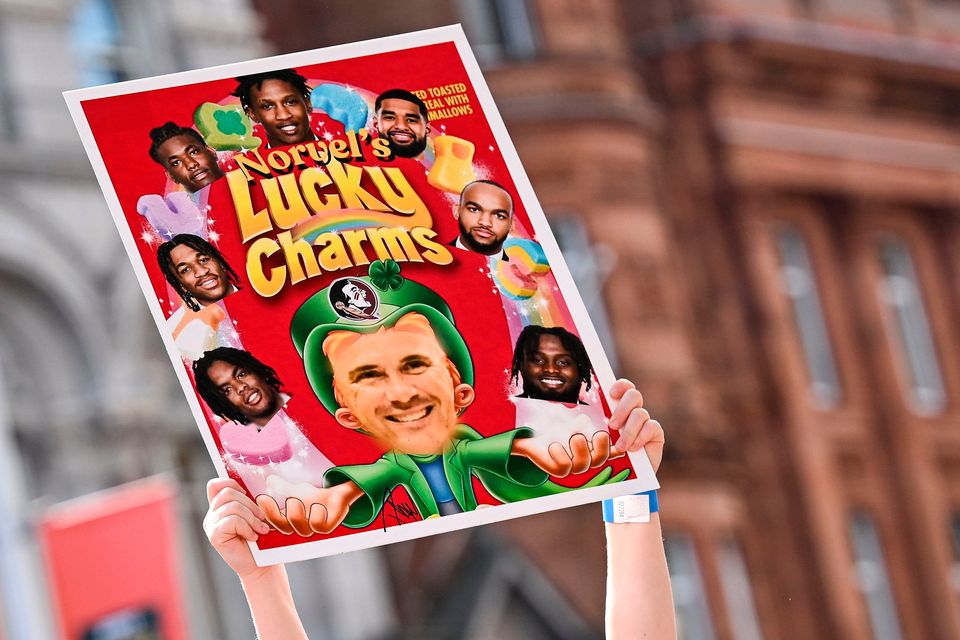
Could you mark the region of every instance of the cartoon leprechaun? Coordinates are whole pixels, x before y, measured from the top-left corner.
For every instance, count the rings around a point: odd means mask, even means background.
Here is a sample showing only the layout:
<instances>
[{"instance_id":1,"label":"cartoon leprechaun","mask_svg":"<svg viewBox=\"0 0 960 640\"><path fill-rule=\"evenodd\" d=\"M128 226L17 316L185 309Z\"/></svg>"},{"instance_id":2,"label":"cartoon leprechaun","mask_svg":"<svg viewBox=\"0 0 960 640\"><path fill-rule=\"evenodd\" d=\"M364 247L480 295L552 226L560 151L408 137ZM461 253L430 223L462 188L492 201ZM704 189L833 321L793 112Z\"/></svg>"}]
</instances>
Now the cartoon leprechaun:
<instances>
[{"instance_id":1,"label":"cartoon leprechaun","mask_svg":"<svg viewBox=\"0 0 960 640\"><path fill-rule=\"evenodd\" d=\"M471 355L445 301L431 289L402 277L397 263L388 260L372 263L367 277L341 278L307 300L293 316L291 336L303 359L308 379L318 399L343 427L360 431L378 440L387 451L374 463L331 467L324 476L324 487L289 483L274 476L267 480L271 494L288 496L283 510L270 495L257 496L257 502L276 529L305 536L330 532L338 526L363 527L373 522L396 486L404 487L424 519L474 510L478 505L471 482L474 475L497 500L511 502L570 490L549 481L548 476L563 477L599 466L626 453L611 444L609 433L600 430L590 438L578 432L567 442L545 443L533 437L533 430L523 427L485 437L457 418L475 400ZM630 472L625 470L613 477L608 466L582 487L621 481Z\"/></svg>"}]
</instances>

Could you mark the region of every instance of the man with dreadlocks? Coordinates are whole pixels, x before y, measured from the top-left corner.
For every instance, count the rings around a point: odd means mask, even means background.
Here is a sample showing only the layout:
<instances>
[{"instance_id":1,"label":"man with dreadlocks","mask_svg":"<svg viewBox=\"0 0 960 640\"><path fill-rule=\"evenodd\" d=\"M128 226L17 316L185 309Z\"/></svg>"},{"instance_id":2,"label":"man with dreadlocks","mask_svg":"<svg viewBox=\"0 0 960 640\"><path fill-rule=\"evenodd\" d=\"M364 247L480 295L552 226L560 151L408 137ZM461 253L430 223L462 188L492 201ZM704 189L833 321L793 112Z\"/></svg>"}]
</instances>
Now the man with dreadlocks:
<instances>
[{"instance_id":1,"label":"man with dreadlocks","mask_svg":"<svg viewBox=\"0 0 960 640\"><path fill-rule=\"evenodd\" d=\"M232 95L238 97L244 110L250 119L262 126L267 137L267 142L270 147L284 146L314 141L316 137L310 126L311 105L310 100L311 88L307 85L305 77L290 68L237 77L238 85Z\"/></svg>"},{"instance_id":2,"label":"man with dreadlocks","mask_svg":"<svg viewBox=\"0 0 960 640\"><path fill-rule=\"evenodd\" d=\"M519 397L577 404L583 384L588 391L592 384L592 364L580 338L561 327L546 327L531 325L524 328L517 339L511 371L511 381L522 380L523 390Z\"/></svg>"},{"instance_id":3,"label":"man with dreadlocks","mask_svg":"<svg viewBox=\"0 0 960 640\"><path fill-rule=\"evenodd\" d=\"M257 359L246 351L229 347L218 347L207 352L193 364L197 391L213 412L224 419L245 425L252 422L260 429L266 426L285 402L285 397L280 390L282 384L274 370Z\"/></svg>"},{"instance_id":4,"label":"man with dreadlocks","mask_svg":"<svg viewBox=\"0 0 960 640\"><path fill-rule=\"evenodd\" d=\"M225 310L216 303L239 288L239 278L218 250L205 240L197 236L189 234L179 234L158 247L157 258L159 267L167 281L183 301L182 305L167 321L181 355L190 360L196 360L206 351L216 346L220 324L226 317Z\"/></svg>"},{"instance_id":5,"label":"man with dreadlocks","mask_svg":"<svg viewBox=\"0 0 960 640\"><path fill-rule=\"evenodd\" d=\"M332 465L328 458L309 441L283 409L290 397L282 391L282 383L275 370L244 350L230 347L218 347L207 352L192 365L197 391L213 413L227 421L219 427L218 435L228 463L239 475L250 491L259 494L267 491L265 465L270 465L270 474L283 478L288 483L321 483L323 475ZM288 496L277 494L278 499L284 500Z\"/></svg>"},{"instance_id":6,"label":"man with dreadlocks","mask_svg":"<svg viewBox=\"0 0 960 640\"><path fill-rule=\"evenodd\" d=\"M193 193L223 177L224 173L218 164L216 152L209 146L199 132L191 128L182 127L173 122L168 122L151 130L149 134L152 142L149 151L150 157L164 168L171 179Z\"/></svg>"}]
</instances>

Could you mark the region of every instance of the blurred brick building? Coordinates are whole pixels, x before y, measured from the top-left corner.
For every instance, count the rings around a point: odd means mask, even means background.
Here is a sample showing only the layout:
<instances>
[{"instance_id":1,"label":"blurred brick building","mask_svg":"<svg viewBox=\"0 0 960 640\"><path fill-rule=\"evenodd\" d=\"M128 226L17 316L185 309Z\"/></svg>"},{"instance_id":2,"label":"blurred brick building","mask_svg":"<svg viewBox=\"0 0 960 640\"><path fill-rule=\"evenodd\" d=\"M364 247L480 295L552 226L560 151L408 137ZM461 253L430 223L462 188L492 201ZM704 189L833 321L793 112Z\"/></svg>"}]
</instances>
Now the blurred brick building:
<instances>
[{"instance_id":1,"label":"blurred brick building","mask_svg":"<svg viewBox=\"0 0 960 640\"><path fill-rule=\"evenodd\" d=\"M960 3L955 0L500 0L410 0L404 3L258 1L266 40L278 51L295 51L462 21L474 46L512 137L622 374L638 381L652 410L668 428L668 450L661 474L663 518L683 638L960 638L960 285ZM442 623L466 626L477 610L525 637L589 637L601 628L604 567L599 513L593 506L390 548L394 576L421 576L397 588L400 614L411 629L431 615L432 637L445 637ZM457 592L443 577L457 570L465 548L492 560L468 566L542 611L565 599L577 613L563 624L477 604L482 594ZM503 539L514 539L523 553L505 556ZM438 592L446 596L441 612L430 602ZM529 581L543 578L552 587L532 588ZM513 562L523 570L495 570Z\"/></svg>"}]
</instances>

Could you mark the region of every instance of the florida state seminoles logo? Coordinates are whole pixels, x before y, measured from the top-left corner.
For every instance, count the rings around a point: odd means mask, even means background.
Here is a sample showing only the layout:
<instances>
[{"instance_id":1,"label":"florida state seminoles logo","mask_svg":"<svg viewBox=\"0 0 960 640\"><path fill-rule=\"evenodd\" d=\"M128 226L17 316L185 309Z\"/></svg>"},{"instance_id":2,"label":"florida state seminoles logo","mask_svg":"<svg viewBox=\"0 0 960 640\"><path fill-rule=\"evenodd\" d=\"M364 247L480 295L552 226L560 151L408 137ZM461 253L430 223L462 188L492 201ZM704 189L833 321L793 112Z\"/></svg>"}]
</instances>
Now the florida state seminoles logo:
<instances>
[{"instance_id":1,"label":"florida state seminoles logo","mask_svg":"<svg viewBox=\"0 0 960 640\"><path fill-rule=\"evenodd\" d=\"M347 319L358 320L378 320L380 316L377 315L379 300L377 295L367 282L354 278L342 278L331 285L329 291L330 304L339 316Z\"/></svg>"}]
</instances>

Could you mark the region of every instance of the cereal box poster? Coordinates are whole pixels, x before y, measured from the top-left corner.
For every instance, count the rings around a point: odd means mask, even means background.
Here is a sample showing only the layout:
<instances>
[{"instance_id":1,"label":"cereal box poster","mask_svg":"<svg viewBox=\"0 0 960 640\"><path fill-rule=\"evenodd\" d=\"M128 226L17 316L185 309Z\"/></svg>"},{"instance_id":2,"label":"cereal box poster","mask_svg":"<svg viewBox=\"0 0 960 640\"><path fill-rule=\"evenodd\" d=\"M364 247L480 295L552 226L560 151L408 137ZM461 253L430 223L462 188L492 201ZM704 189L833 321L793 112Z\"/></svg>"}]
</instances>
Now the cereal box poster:
<instances>
[{"instance_id":1,"label":"cereal box poster","mask_svg":"<svg viewBox=\"0 0 960 640\"><path fill-rule=\"evenodd\" d=\"M67 93L66 98L217 471L238 480L269 516L275 530L259 538L253 551L260 565L318 556L440 533L656 487L646 457L619 449L617 430L608 428L613 374L461 29L447 28Z\"/></svg>"}]
</instances>

